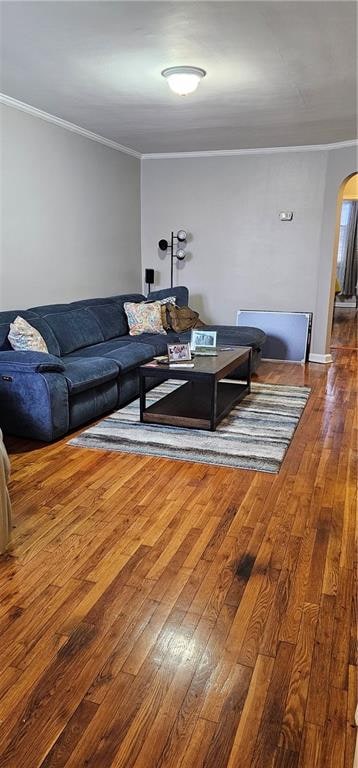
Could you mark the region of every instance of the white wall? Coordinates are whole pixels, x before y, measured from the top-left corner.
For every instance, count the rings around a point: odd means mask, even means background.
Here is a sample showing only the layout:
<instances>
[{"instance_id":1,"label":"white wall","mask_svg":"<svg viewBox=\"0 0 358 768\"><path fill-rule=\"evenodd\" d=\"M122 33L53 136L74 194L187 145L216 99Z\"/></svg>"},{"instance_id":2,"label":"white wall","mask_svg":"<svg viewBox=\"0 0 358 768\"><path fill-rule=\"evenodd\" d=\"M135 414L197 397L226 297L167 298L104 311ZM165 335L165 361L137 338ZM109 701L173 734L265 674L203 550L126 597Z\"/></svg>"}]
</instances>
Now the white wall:
<instances>
[{"instance_id":1,"label":"white wall","mask_svg":"<svg viewBox=\"0 0 358 768\"><path fill-rule=\"evenodd\" d=\"M34 305L141 290L140 231L140 160L132 157L8 106L1 106L1 182L2 214L0 266L0 309L25 308Z\"/></svg>"},{"instance_id":2,"label":"white wall","mask_svg":"<svg viewBox=\"0 0 358 768\"><path fill-rule=\"evenodd\" d=\"M199 311L203 319L214 322L235 324L238 308L301 311L312 311L319 333L314 333L313 352L323 354L326 348L327 313L324 309L324 296L328 307L329 284L319 291L323 268L329 271L332 260L335 214L328 207L332 221L328 221L323 208L327 203L327 172L331 165L331 153L327 151L302 151L267 154L163 159L146 159L142 161L142 249L143 267L155 267L158 286L169 285L170 273L169 257L161 258L157 250L157 241L181 227L192 233L192 240L188 246L193 255L178 266L175 277L176 284L186 284L190 289L191 305ZM345 178L347 161L354 171L355 149L345 149L346 159L334 169ZM293 210L293 222L280 222L278 215L280 210ZM334 173L330 170L329 182L337 198Z\"/></svg>"},{"instance_id":3,"label":"white wall","mask_svg":"<svg viewBox=\"0 0 358 768\"><path fill-rule=\"evenodd\" d=\"M170 159L146 159L142 161L142 192L140 186L140 160L7 106L1 106L1 191L0 309L23 308L39 304L140 290L145 267L155 267L157 286L169 286L171 261L156 249L158 240L181 227L192 233L188 258L176 268L175 283L189 285L192 306L208 321L234 324L238 308L314 311L313 352L321 355L329 351L333 288L332 283L337 197L341 182L356 169L356 149L352 147L320 151ZM292 223L280 223L279 210L294 210ZM142 265L140 257L141 214L142 218Z\"/></svg>"}]
</instances>

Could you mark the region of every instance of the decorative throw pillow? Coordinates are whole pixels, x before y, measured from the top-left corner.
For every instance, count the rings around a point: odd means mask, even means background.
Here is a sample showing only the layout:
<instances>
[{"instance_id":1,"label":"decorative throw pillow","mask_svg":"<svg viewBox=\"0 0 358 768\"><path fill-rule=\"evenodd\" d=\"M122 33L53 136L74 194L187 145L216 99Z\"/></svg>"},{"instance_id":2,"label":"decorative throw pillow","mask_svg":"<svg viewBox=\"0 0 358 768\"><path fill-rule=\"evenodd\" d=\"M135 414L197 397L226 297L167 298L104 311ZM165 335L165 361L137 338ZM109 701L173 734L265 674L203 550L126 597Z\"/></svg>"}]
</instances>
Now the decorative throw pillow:
<instances>
[{"instance_id":1,"label":"decorative throw pillow","mask_svg":"<svg viewBox=\"0 0 358 768\"><path fill-rule=\"evenodd\" d=\"M167 309L167 305L172 304L170 305L175 305L176 301L176 296L170 296L160 299L151 300L149 295L147 299L146 303L152 303L155 301L161 305L161 320L163 327L165 331L171 330L170 319L168 315Z\"/></svg>"},{"instance_id":2,"label":"decorative throw pillow","mask_svg":"<svg viewBox=\"0 0 358 768\"><path fill-rule=\"evenodd\" d=\"M125 302L124 307L127 317L130 335L139 335L143 333L166 334L161 321L161 306L160 302L145 303L145 302L138 303L130 302Z\"/></svg>"},{"instance_id":3,"label":"decorative throw pillow","mask_svg":"<svg viewBox=\"0 0 358 768\"><path fill-rule=\"evenodd\" d=\"M35 351L48 353L47 345L39 331L28 323L25 319L20 316L17 316L12 324L10 322L10 331L8 335L8 339L13 349L17 351Z\"/></svg>"},{"instance_id":4,"label":"decorative throw pillow","mask_svg":"<svg viewBox=\"0 0 358 768\"><path fill-rule=\"evenodd\" d=\"M166 309L169 316L170 327L177 333L183 332L198 327L204 327L204 323L199 318L199 314L190 308L188 307L180 307L169 305Z\"/></svg>"}]
</instances>

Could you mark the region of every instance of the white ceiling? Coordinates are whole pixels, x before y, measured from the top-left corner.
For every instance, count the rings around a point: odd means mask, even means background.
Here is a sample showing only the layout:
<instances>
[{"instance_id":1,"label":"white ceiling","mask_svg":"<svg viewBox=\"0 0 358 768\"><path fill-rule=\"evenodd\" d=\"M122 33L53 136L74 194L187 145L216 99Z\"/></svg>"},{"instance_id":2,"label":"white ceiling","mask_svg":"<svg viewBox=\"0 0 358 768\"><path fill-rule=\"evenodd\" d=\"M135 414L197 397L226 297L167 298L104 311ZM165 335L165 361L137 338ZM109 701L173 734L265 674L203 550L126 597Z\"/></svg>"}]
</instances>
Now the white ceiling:
<instances>
[{"instance_id":1,"label":"white ceiling","mask_svg":"<svg viewBox=\"0 0 358 768\"><path fill-rule=\"evenodd\" d=\"M83 1L69 2L27 2L1 2L2 26L1 89L5 94L143 153L250 148L329 143L356 138L356 7L354 2L289 2L136 2ZM183 98L173 94L160 74L162 68L182 64L196 65L207 69L207 75L194 94Z\"/></svg>"}]
</instances>

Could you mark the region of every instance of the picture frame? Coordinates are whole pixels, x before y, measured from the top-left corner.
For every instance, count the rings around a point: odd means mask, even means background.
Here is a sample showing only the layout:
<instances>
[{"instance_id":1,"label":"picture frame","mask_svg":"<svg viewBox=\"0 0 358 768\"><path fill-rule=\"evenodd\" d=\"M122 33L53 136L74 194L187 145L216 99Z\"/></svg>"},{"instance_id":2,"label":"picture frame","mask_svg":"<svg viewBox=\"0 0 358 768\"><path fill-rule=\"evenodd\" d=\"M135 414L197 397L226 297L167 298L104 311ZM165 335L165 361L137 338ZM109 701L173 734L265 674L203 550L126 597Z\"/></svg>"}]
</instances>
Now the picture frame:
<instances>
[{"instance_id":1,"label":"picture frame","mask_svg":"<svg viewBox=\"0 0 358 768\"><path fill-rule=\"evenodd\" d=\"M178 362L191 361L191 356L190 343L172 343L167 345L168 355L168 359L169 363Z\"/></svg>"},{"instance_id":2,"label":"picture frame","mask_svg":"<svg viewBox=\"0 0 358 768\"><path fill-rule=\"evenodd\" d=\"M191 333L191 338L190 347L192 352L195 352L197 350L215 350L217 341L217 332L215 331L203 329L193 329Z\"/></svg>"}]
</instances>

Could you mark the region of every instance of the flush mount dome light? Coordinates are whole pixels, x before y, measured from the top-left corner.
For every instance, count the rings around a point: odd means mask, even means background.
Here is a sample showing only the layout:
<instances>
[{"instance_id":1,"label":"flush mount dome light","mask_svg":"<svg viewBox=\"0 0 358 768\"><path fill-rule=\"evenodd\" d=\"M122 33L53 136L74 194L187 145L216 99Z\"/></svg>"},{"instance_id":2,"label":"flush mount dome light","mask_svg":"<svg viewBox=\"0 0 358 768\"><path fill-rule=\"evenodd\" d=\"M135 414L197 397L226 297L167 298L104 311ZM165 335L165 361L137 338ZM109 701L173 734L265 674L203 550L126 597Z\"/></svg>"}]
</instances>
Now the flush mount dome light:
<instances>
[{"instance_id":1,"label":"flush mount dome light","mask_svg":"<svg viewBox=\"0 0 358 768\"><path fill-rule=\"evenodd\" d=\"M195 91L201 79L206 76L206 71L200 68L189 66L178 66L165 69L161 73L163 77L167 79L170 88L174 92L180 95L186 95Z\"/></svg>"}]
</instances>

